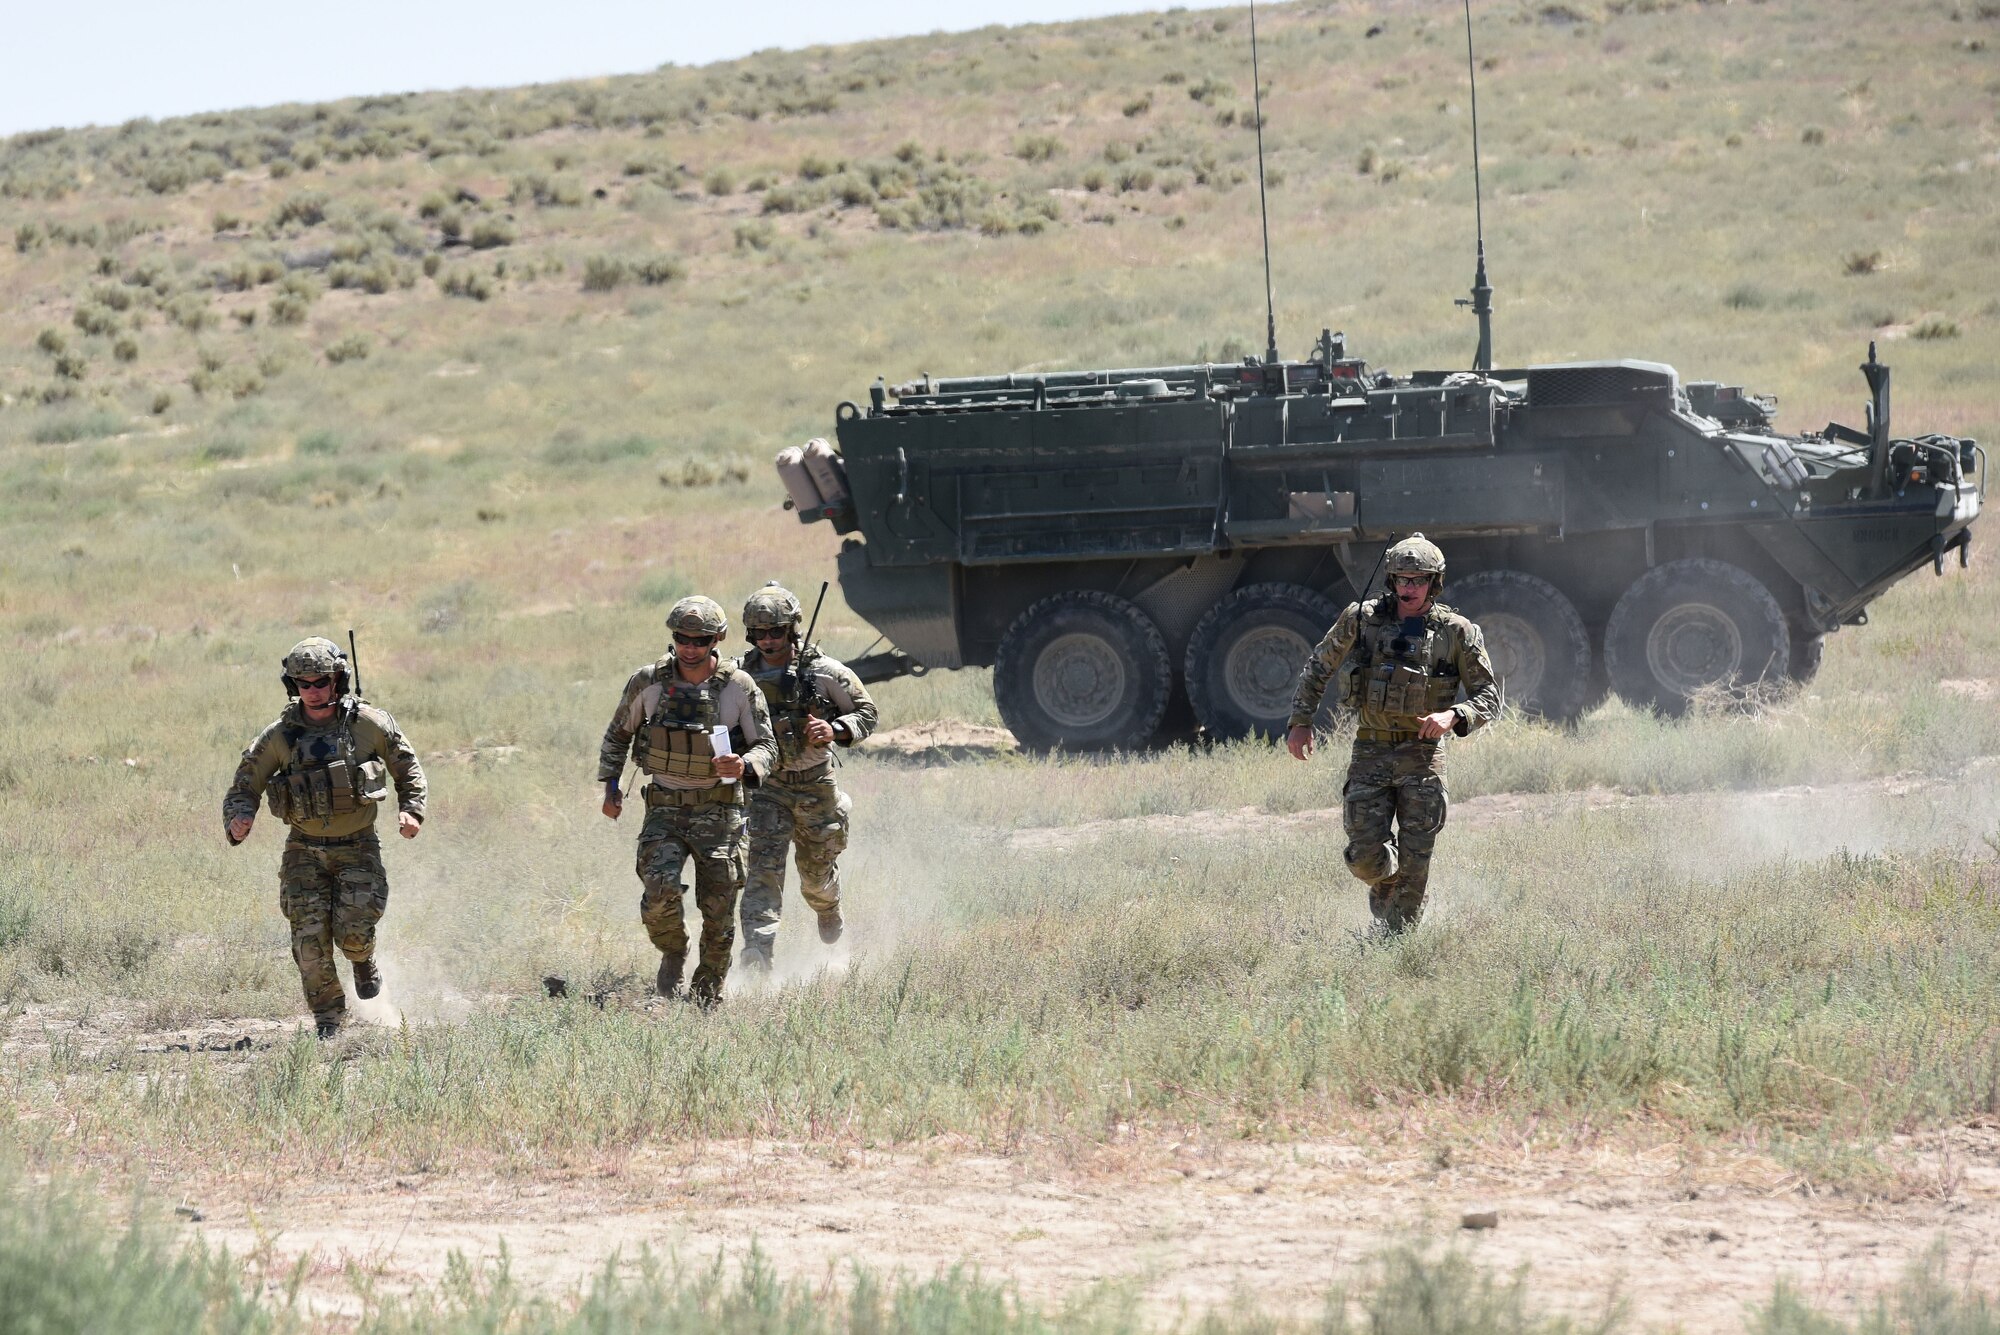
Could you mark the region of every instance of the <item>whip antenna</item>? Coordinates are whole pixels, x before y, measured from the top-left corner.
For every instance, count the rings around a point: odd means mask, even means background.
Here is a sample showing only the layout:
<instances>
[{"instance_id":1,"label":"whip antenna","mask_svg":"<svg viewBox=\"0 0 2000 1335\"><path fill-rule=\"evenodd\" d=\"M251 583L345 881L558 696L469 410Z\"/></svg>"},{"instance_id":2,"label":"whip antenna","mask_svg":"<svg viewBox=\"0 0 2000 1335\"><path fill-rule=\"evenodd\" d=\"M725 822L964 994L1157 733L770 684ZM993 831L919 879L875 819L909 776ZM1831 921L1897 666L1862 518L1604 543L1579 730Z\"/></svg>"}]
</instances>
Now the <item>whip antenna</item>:
<instances>
[{"instance_id":1,"label":"whip antenna","mask_svg":"<svg viewBox=\"0 0 2000 1335\"><path fill-rule=\"evenodd\" d=\"M1488 373L1492 367L1491 319L1493 290L1488 281L1483 236L1483 193L1481 185L1476 80L1470 0L1463 0L1466 29L1472 129L1477 257L1476 273L1470 301L1459 299L1456 304L1470 307L1478 322L1478 342L1472 369Z\"/></svg>"},{"instance_id":2,"label":"whip antenna","mask_svg":"<svg viewBox=\"0 0 2000 1335\"><path fill-rule=\"evenodd\" d=\"M1249 6L1253 62L1253 111L1256 121L1260 212L1262 227L1264 274L1266 281L1267 315L1267 332L1266 365L1278 362L1275 331L1274 290L1271 273L1271 253L1268 222L1268 205L1266 197L1264 144L1262 135L1263 119L1261 112L1261 80L1259 72L1255 4L1252 0Z\"/></svg>"}]
</instances>

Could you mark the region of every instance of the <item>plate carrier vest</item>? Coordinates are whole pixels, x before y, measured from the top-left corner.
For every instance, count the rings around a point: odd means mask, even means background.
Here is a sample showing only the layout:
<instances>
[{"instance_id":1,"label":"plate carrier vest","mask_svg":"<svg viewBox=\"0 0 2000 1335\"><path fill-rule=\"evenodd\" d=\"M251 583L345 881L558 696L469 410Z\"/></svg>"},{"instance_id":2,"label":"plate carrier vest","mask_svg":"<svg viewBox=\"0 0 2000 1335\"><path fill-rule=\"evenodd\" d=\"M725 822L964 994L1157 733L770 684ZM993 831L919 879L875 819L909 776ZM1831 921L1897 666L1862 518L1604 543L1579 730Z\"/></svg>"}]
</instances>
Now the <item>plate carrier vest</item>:
<instances>
[{"instance_id":1,"label":"plate carrier vest","mask_svg":"<svg viewBox=\"0 0 2000 1335\"><path fill-rule=\"evenodd\" d=\"M709 785L717 782L711 730L721 724L719 696L737 671L727 660L718 662L713 675L697 686L681 680L671 656L654 665L654 681L662 687L657 705L634 737L634 758L649 776L703 781Z\"/></svg>"},{"instance_id":2,"label":"plate carrier vest","mask_svg":"<svg viewBox=\"0 0 2000 1335\"><path fill-rule=\"evenodd\" d=\"M359 703L350 700L337 709L333 758L319 763L305 762L303 745L311 730L296 718L285 722L282 733L289 756L287 765L271 777L266 786L267 805L273 816L290 824L341 816L384 801L388 796L387 767L379 758L357 762L352 723Z\"/></svg>"},{"instance_id":3,"label":"plate carrier vest","mask_svg":"<svg viewBox=\"0 0 2000 1335\"><path fill-rule=\"evenodd\" d=\"M1416 719L1452 706L1462 684L1456 664L1434 660L1439 638L1439 604L1425 612L1423 635L1415 640L1405 635L1392 598L1385 596L1363 605L1355 645L1341 669L1341 704L1369 712Z\"/></svg>"}]
</instances>

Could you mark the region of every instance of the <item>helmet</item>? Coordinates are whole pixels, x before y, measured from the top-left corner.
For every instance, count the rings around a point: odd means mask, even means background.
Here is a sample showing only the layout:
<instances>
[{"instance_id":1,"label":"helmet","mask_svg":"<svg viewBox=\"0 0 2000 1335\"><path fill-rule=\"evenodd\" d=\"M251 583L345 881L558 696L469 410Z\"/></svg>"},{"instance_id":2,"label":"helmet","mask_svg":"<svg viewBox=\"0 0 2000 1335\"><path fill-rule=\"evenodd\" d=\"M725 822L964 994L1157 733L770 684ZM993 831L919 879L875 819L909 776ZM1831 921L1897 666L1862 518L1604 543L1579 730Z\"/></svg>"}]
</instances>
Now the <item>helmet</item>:
<instances>
[{"instance_id":1,"label":"helmet","mask_svg":"<svg viewBox=\"0 0 2000 1335\"><path fill-rule=\"evenodd\" d=\"M335 643L327 638L315 636L301 641L292 647L281 661L282 679L288 693L296 693L296 679L303 677L334 677L336 695L345 695L348 687L348 659Z\"/></svg>"},{"instance_id":2,"label":"helmet","mask_svg":"<svg viewBox=\"0 0 2000 1335\"><path fill-rule=\"evenodd\" d=\"M667 615L665 624L670 631L691 634L701 634L721 637L727 630L727 618L723 608L713 600L704 596L694 595L683 598L674 604Z\"/></svg>"},{"instance_id":3,"label":"helmet","mask_svg":"<svg viewBox=\"0 0 2000 1335\"><path fill-rule=\"evenodd\" d=\"M750 596L743 609L743 620L746 631L775 627L796 627L803 617L803 610L795 595L772 581Z\"/></svg>"},{"instance_id":4,"label":"helmet","mask_svg":"<svg viewBox=\"0 0 2000 1335\"><path fill-rule=\"evenodd\" d=\"M1441 583L1445 570L1445 559L1441 550L1418 531L1387 549L1384 560L1388 576L1431 575L1435 582Z\"/></svg>"}]
</instances>

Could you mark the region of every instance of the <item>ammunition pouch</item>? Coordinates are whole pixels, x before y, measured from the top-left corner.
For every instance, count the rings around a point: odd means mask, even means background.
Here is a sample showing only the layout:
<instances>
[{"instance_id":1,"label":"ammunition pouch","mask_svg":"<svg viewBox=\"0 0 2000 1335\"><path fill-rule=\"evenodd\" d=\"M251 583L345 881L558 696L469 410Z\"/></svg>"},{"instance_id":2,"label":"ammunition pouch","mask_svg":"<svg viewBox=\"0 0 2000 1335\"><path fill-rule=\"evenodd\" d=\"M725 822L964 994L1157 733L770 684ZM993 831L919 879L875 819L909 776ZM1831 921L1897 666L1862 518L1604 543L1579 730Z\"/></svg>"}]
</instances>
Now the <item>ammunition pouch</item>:
<instances>
[{"instance_id":1,"label":"ammunition pouch","mask_svg":"<svg viewBox=\"0 0 2000 1335\"><path fill-rule=\"evenodd\" d=\"M1366 674L1365 665L1351 656L1342 662L1337 672L1337 697L1341 706L1352 709L1362 707Z\"/></svg>"},{"instance_id":2,"label":"ammunition pouch","mask_svg":"<svg viewBox=\"0 0 2000 1335\"><path fill-rule=\"evenodd\" d=\"M343 758L273 775L266 785L266 802L273 816L290 824L348 815L388 798L387 767L380 759L355 763Z\"/></svg>"},{"instance_id":3,"label":"ammunition pouch","mask_svg":"<svg viewBox=\"0 0 2000 1335\"><path fill-rule=\"evenodd\" d=\"M660 723L648 723L639 734L638 760L642 768L651 776L714 782L717 776L713 746L707 728L695 729Z\"/></svg>"},{"instance_id":4,"label":"ammunition pouch","mask_svg":"<svg viewBox=\"0 0 2000 1335\"><path fill-rule=\"evenodd\" d=\"M1459 680L1456 673L1429 671L1409 663L1387 662L1372 666L1364 675L1357 672L1356 679L1361 682L1361 705L1365 710L1388 715L1418 717L1447 708L1457 699Z\"/></svg>"}]
</instances>

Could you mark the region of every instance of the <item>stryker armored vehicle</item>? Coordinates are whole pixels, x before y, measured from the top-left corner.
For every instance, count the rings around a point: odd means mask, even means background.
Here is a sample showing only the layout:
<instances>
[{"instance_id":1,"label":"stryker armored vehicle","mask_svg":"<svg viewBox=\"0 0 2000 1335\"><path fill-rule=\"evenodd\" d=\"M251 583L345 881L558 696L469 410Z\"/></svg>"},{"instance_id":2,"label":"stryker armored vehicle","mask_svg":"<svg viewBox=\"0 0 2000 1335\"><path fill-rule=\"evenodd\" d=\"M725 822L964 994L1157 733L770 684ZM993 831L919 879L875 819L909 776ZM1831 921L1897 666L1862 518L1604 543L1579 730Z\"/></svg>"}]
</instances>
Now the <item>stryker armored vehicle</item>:
<instances>
[{"instance_id":1,"label":"stryker armored vehicle","mask_svg":"<svg viewBox=\"0 0 2000 1335\"><path fill-rule=\"evenodd\" d=\"M896 647L851 664L867 681L929 668L992 665L999 712L1024 747L1128 750L1199 727L1217 739L1283 734L1301 663L1347 601L1373 594L1380 557L1393 540L1421 530L1447 553L1446 602L1482 626L1506 702L1524 712L1566 721L1609 690L1640 705L1677 713L1701 693L1813 676L1828 632L1865 622L1868 603L1920 565L1966 559L1987 476L1983 452L1968 438L1892 435L1889 368L1868 348L1866 425L1784 435L1774 428L1775 400L1648 361L1610 360L1495 369L1480 195L1476 71L1470 3L1465 4L1478 251L1469 304L1480 330L1471 370L1390 375L1349 354L1344 336L1323 330L1309 360L1280 360L1265 236L1266 353L1235 363L875 383L865 410L849 401L836 409L838 452L822 440L779 455L779 470L801 519L852 534L837 562L844 598ZM1253 1L1250 27L1261 202L1263 117Z\"/></svg>"},{"instance_id":2,"label":"stryker armored vehicle","mask_svg":"<svg viewBox=\"0 0 2000 1335\"><path fill-rule=\"evenodd\" d=\"M1701 691L1814 675L1826 633L1865 622L1867 605L1904 574L1966 556L1986 477L1983 453L1971 439L1891 434L1889 369L1869 349L1867 424L1788 436L1772 429L1773 401L1715 381L1683 382L1669 365L1625 360L1390 376L1349 355L1342 335L1323 332L1311 359L946 379L873 387L868 407L838 406L838 456L818 445L820 487L792 492L801 516L851 534L837 561L844 598L896 647L856 665L872 680L912 670L991 664L999 710L1028 748L1130 749L1198 723L1213 738L1283 734L1300 664L1345 603L1368 592L1386 544L1417 530L1440 543L1450 561L1444 600L1482 625L1507 702L1525 712L1567 720L1608 689L1635 703L1677 712Z\"/></svg>"}]
</instances>

